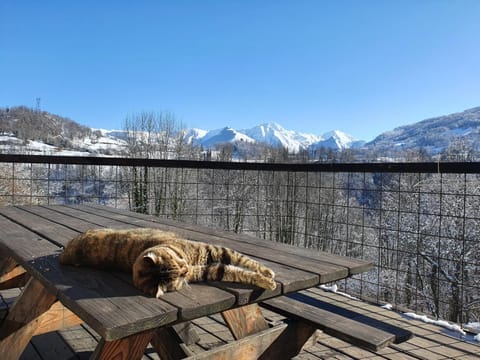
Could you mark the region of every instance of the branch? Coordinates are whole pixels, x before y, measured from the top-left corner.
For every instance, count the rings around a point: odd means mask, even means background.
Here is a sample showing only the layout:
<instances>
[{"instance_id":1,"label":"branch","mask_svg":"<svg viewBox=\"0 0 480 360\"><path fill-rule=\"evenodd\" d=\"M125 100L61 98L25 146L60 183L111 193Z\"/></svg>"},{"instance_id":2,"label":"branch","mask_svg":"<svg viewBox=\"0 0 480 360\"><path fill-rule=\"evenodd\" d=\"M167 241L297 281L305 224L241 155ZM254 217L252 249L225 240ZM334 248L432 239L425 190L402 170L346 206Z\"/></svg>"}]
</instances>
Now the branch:
<instances>
[{"instance_id":1,"label":"branch","mask_svg":"<svg viewBox=\"0 0 480 360\"><path fill-rule=\"evenodd\" d=\"M450 283L458 284L459 282L458 278L454 275L453 276L448 274L443 268L439 266L439 264L431 259L425 254L421 252L419 252L419 255L429 263L432 265L436 265L440 272L444 277L447 281L452 282Z\"/></svg>"}]
</instances>

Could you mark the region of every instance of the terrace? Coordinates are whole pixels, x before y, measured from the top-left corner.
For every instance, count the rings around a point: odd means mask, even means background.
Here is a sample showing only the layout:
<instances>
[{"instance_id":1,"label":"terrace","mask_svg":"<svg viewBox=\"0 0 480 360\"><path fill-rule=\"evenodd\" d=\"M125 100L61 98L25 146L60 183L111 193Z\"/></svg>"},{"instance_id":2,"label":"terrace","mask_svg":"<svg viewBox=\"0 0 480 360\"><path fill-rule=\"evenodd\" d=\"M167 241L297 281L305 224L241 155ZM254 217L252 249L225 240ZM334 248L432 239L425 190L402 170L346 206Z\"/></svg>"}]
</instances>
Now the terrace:
<instances>
[{"instance_id":1,"label":"terrace","mask_svg":"<svg viewBox=\"0 0 480 360\"><path fill-rule=\"evenodd\" d=\"M344 164L259 164L82 157L57 157L13 155L0 155L0 205L99 204L239 233L243 233L278 242L372 261L376 265L373 270L351 277L336 284L341 291L375 304L391 304L394 309L425 314L434 319L443 319L460 324L478 322L480 317L480 248L478 244L480 192L480 163ZM354 358L407 356L422 359L422 348L432 348L431 354L447 357L475 356L479 346L445 336L442 329L405 319L400 315L366 303L359 303L319 289L315 296L377 314L403 326L415 328L415 337L404 345L389 348L391 353L365 353L358 349L337 343L337 339L321 335L312 348L303 353L304 358L321 358L341 354ZM221 321L213 316L194 324L207 334L202 341L228 341ZM72 333L64 332L61 336L64 345L70 349L78 349L78 342L68 340ZM76 330L87 342L95 341L95 335L85 327ZM42 355L38 339L33 341L30 350ZM12 299L15 293L4 293L5 300Z\"/></svg>"}]
</instances>

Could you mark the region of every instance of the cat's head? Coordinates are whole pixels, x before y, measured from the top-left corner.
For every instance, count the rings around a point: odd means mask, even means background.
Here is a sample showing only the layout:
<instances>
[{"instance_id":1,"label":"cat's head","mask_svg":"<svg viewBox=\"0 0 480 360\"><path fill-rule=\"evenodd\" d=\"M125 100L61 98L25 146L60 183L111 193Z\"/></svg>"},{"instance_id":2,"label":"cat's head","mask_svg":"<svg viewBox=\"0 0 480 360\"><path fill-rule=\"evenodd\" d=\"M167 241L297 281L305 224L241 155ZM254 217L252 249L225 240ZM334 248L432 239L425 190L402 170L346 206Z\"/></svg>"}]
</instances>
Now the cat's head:
<instances>
[{"instance_id":1,"label":"cat's head","mask_svg":"<svg viewBox=\"0 0 480 360\"><path fill-rule=\"evenodd\" d=\"M181 289L186 282L185 279L188 272L188 263L181 257L182 251L172 246L156 246L146 250L138 256L133 267L133 281L135 286L144 292L158 298L166 292L173 291Z\"/></svg>"}]
</instances>

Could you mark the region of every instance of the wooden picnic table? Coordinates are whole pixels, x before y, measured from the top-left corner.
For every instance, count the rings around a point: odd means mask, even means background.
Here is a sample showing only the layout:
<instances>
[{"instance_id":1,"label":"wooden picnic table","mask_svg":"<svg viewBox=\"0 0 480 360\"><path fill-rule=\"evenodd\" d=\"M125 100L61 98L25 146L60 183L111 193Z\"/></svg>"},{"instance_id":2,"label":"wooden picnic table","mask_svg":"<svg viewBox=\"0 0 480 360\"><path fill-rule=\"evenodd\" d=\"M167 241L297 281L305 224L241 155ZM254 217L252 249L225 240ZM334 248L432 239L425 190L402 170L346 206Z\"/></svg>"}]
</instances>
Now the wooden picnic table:
<instances>
[{"instance_id":1,"label":"wooden picnic table","mask_svg":"<svg viewBox=\"0 0 480 360\"><path fill-rule=\"evenodd\" d=\"M286 346L301 347L311 333L302 334L300 328L285 324L269 327L256 303L343 278L372 269L372 264L368 262L290 246L263 240L250 236L231 233L103 206L20 206L0 208L0 288L25 285L23 291L0 328L0 359L18 359L33 336L85 322L102 337L91 359L136 359L141 357L150 342L162 358L182 358L190 355L185 345L196 336L188 329L190 320L220 312L237 342L202 356L196 355L191 358L257 358L271 348L274 353ZM278 287L272 291L245 285L221 282L195 283L179 291L167 293L159 299L146 296L133 287L130 276L126 274L60 265L57 260L62 247L76 235L89 229L102 227L121 228L148 227L171 231L189 239L226 246L259 260L274 270ZM277 341L280 335L295 339L288 344L284 341Z\"/></svg>"}]
</instances>

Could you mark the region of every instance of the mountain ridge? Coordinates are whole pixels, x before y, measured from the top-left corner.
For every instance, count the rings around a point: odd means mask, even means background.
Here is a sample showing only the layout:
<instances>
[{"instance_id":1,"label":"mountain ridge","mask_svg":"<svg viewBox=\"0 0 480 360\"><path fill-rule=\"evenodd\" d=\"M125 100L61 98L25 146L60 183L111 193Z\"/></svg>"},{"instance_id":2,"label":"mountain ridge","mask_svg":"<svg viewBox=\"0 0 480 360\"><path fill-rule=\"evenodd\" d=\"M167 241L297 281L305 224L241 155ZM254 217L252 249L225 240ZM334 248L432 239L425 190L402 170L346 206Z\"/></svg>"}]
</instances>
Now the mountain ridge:
<instances>
[{"instance_id":1,"label":"mountain ridge","mask_svg":"<svg viewBox=\"0 0 480 360\"><path fill-rule=\"evenodd\" d=\"M204 131L195 137L190 130L187 133L189 138L196 143L206 148L214 147L223 143L231 143L236 141L240 141L254 143L262 143L276 147L282 147L286 149L290 152L296 153L302 150L307 150L313 145L320 147L322 146L338 150L349 148L353 142L359 141L352 136L339 130L334 130L324 134L324 136L298 132L294 130L287 130L277 123L273 122L271 123L263 123L251 128L238 130L228 127L206 131ZM198 132L199 129L194 129Z\"/></svg>"},{"instance_id":2,"label":"mountain ridge","mask_svg":"<svg viewBox=\"0 0 480 360\"><path fill-rule=\"evenodd\" d=\"M401 126L380 134L373 140L367 143L339 130L334 130L318 135L288 130L276 122L264 123L251 128L238 130L227 126L218 129L210 130L191 128L185 131L184 137L188 143L200 146L205 150L215 150L227 143L262 144L285 149L291 153L306 151L312 154L322 149L342 151L348 149L354 149L360 151L375 151L385 157L396 158L402 151L420 149L431 156L439 154L456 142L465 148L469 148L480 153L480 106L459 112L427 119L411 124ZM88 128L70 119L56 115L19 106L14 108L0 108L0 150L6 151L9 145L17 149L29 146L36 151L53 152L63 149L70 149L98 154L121 153L127 146L127 132L123 130L108 130Z\"/></svg>"},{"instance_id":3,"label":"mountain ridge","mask_svg":"<svg viewBox=\"0 0 480 360\"><path fill-rule=\"evenodd\" d=\"M448 147L454 140L461 139L474 145L475 144L480 144L480 107L475 107L464 111L427 119L411 124L398 127L379 135L373 140L364 145L368 147L387 148L393 147L410 149L423 148L428 152L435 154Z\"/></svg>"}]
</instances>

